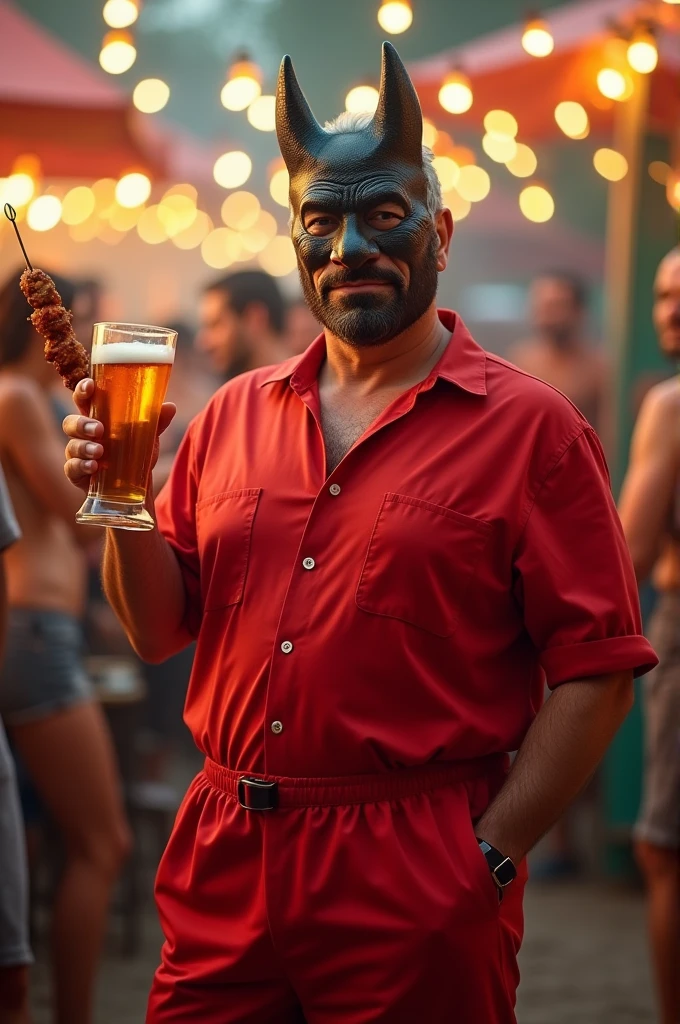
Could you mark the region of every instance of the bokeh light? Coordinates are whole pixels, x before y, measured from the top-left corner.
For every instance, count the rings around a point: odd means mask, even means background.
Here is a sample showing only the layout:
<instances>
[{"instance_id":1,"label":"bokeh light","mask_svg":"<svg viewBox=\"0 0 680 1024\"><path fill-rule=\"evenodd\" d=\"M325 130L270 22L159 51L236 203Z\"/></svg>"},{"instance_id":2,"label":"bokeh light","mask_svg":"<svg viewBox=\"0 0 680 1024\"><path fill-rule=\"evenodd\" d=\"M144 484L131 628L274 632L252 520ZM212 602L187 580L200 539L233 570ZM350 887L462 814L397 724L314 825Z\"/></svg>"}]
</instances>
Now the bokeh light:
<instances>
[{"instance_id":1,"label":"bokeh light","mask_svg":"<svg viewBox=\"0 0 680 1024\"><path fill-rule=\"evenodd\" d=\"M74 225L82 223L88 219L94 212L96 203L95 196L91 188L84 186L76 186L67 192L62 201L61 217L66 225Z\"/></svg>"},{"instance_id":2,"label":"bokeh light","mask_svg":"<svg viewBox=\"0 0 680 1024\"><path fill-rule=\"evenodd\" d=\"M155 78L149 78L139 82L133 92L133 102L136 108L144 113L150 114L158 112L167 105L170 95L170 88L163 80Z\"/></svg>"},{"instance_id":3,"label":"bokeh light","mask_svg":"<svg viewBox=\"0 0 680 1024\"><path fill-rule=\"evenodd\" d=\"M554 115L557 124L565 135L573 139L583 139L589 134L590 126L587 111L580 103L573 101L564 101L557 104Z\"/></svg>"},{"instance_id":4,"label":"bokeh light","mask_svg":"<svg viewBox=\"0 0 680 1024\"><path fill-rule=\"evenodd\" d=\"M503 135L487 132L482 139L482 147L489 157L496 162L501 163L506 163L514 158L517 153L517 144L514 138L508 135Z\"/></svg>"},{"instance_id":5,"label":"bokeh light","mask_svg":"<svg viewBox=\"0 0 680 1024\"><path fill-rule=\"evenodd\" d=\"M245 191L231 193L224 201L221 208L221 217L226 226L238 231L243 231L254 226L258 219L261 208L258 198L252 193Z\"/></svg>"},{"instance_id":6,"label":"bokeh light","mask_svg":"<svg viewBox=\"0 0 680 1024\"><path fill-rule=\"evenodd\" d=\"M228 80L222 89L220 98L223 106L227 109L234 111L244 110L261 95L261 72L257 65L247 60L240 60L231 67Z\"/></svg>"},{"instance_id":7,"label":"bokeh light","mask_svg":"<svg viewBox=\"0 0 680 1024\"><path fill-rule=\"evenodd\" d=\"M504 110L499 109L495 109L490 111L485 115L483 123L487 133L505 136L516 137L518 130L518 123L515 117L510 113Z\"/></svg>"},{"instance_id":8,"label":"bokeh light","mask_svg":"<svg viewBox=\"0 0 680 1024\"><path fill-rule=\"evenodd\" d=\"M152 205L144 210L141 215L137 224L137 232L140 238L145 242L149 244L159 244L167 240L168 236L165 226L158 214L160 208L156 205Z\"/></svg>"},{"instance_id":9,"label":"bokeh light","mask_svg":"<svg viewBox=\"0 0 680 1024\"><path fill-rule=\"evenodd\" d=\"M35 192L35 182L31 176L25 173L22 172L11 175L4 180L0 192L3 206L7 202L16 207L21 207L29 203Z\"/></svg>"},{"instance_id":10,"label":"bokeh light","mask_svg":"<svg viewBox=\"0 0 680 1024\"><path fill-rule=\"evenodd\" d=\"M444 193L443 198L444 205L450 209L453 218L455 222L462 220L468 215L471 209L471 202L461 196L457 189L453 189Z\"/></svg>"},{"instance_id":11,"label":"bokeh light","mask_svg":"<svg viewBox=\"0 0 680 1024\"><path fill-rule=\"evenodd\" d=\"M276 235L278 230L278 226L275 217L267 211L262 210L255 225L240 234L243 246L249 253L254 254L262 251L266 246Z\"/></svg>"},{"instance_id":12,"label":"bokeh light","mask_svg":"<svg viewBox=\"0 0 680 1024\"><path fill-rule=\"evenodd\" d=\"M101 222L97 217L90 217L85 221L69 226L69 234L71 239L75 242L81 243L91 241L97 237L97 233Z\"/></svg>"},{"instance_id":13,"label":"bokeh light","mask_svg":"<svg viewBox=\"0 0 680 1024\"><path fill-rule=\"evenodd\" d=\"M197 216L196 202L191 197L178 193L166 193L159 203L157 216L165 228L168 237L172 238L192 225Z\"/></svg>"},{"instance_id":14,"label":"bokeh light","mask_svg":"<svg viewBox=\"0 0 680 1024\"><path fill-rule=\"evenodd\" d=\"M107 0L103 9L103 18L107 25L114 29L121 29L126 28L135 23L139 14L138 4L133 0Z\"/></svg>"},{"instance_id":15,"label":"bokeh light","mask_svg":"<svg viewBox=\"0 0 680 1024\"><path fill-rule=\"evenodd\" d=\"M27 221L28 227L37 232L49 231L57 225L61 217L62 204L58 197L50 194L45 194L33 200L27 210Z\"/></svg>"},{"instance_id":16,"label":"bokeh light","mask_svg":"<svg viewBox=\"0 0 680 1024\"><path fill-rule=\"evenodd\" d=\"M345 109L350 112L355 113L361 113L363 112L374 113L377 107L379 96L378 90L372 86L368 85L360 85L350 89L345 98Z\"/></svg>"},{"instance_id":17,"label":"bokeh light","mask_svg":"<svg viewBox=\"0 0 680 1024\"><path fill-rule=\"evenodd\" d=\"M669 164L664 161L652 161L648 167L649 176L658 183L665 186L667 184L671 171Z\"/></svg>"},{"instance_id":18,"label":"bokeh light","mask_svg":"<svg viewBox=\"0 0 680 1024\"><path fill-rule=\"evenodd\" d=\"M521 211L528 220L538 223L546 222L553 216L555 208L554 200L549 192L545 187L533 184L524 188L519 197L519 203Z\"/></svg>"},{"instance_id":19,"label":"bokeh light","mask_svg":"<svg viewBox=\"0 0 680 1024\"><path fill-rule=\"evenodd\" d=\"M268 273L275 277L283 277L297 269L297 261L295 251L290 237L282 235L276 235L259 254L258 259L261 267Z\"/></svg>"},{"instance_id":20,"label":"bokeh light","mask_svg":"<svg viewBox=\"0 0 680 1024\"><path fill-rule=\"evenodd\" d=\"M448 75L439 91L438 97L441 105L447 112L454 114L463 114L472 107L473 97L471 85L466 75L459 71L455 71Z\"/></svg>"},{"instance_id":21,"label":"bokeh light","mask_svg":"<svg viewBox=\"0 0 680 1024\"><path fill-rule=\"evenodd\" d=\"M618 101L622 101L626 99L631 95L633 86L631 79L618 69L610 67L605 67L598 72L597 79L598 90L607 98Z\"/></svg>"},{"instance_id":22,"label":"bokeh light","mask_svg":"<svg viewBox=\"0 0 680 1024\"><path fill-rule=\"evenodd\" d=\"M290 181L288 169L284 166L276 169L272 175L269 185L270 194L274 201L285 208L289 208L289 195Z\"/></svg>"},{"instance_id":23,"label":"bokeh light","mask_svg":"<svg viewBox=\"0 0 680 1024\"><path fill-rule=\"evenodd\" d=\"M275 109L276 103L275 96L271 95L261 95L252 102L248 108L247 115L247 119L252 126L261 131L268 132L275 130Z\"/></svg>"},{"instance_id":24,"label":"bokeh light","mask_svg":"<svg viewBox=\"0 0 680 1024\"><path fill-rule=\"evenodd\" d=\"M225 153L217 159L213 171L215 180L218 184L227 189L237 188L244 184L250 176L252 169L252 162L249 156L243 151L234 150Z\"/></svg>"},{"instance_id":25,"label":"bokeh light","mask_svg":"<svg viewBox=\"0 0 680 1024\"><path fill-rule=\"evenodd\" d=\"M522 37L522 45L525 51L530 55L538 58L542 58L549 55L554 50L554 39L546 23L542 19L536 18L532 18L526 23Z\"/></svg>"},{"instance_id":26,"label":"bokeh light","mask_svg":"<svg viewBox=\"0 0 680 1024\"><path fill-rule=\"evenodd\" d=\"M144 206L130 207L125 207L115 203L107 211L107 220L109 224L114 230L125 233L135 228L139 221L144 210Z\"/></svg>"},{"instance_id":27,"label":"bokeh light","mask_svg":"<svg viewBox=\"0 0 680 1024\"><path fill-rule=\"evenodd\" d=\"M455 187L460 175L460 167L454 160L447 156L436 156L433 160L432 164L440 183L443 192L449 191Z\"/></svg>"},{"instance_id":28,"label":"bokeh light","mask_svg":"<svg viewBox=\"0 0 680 1024\"><path fill-rule=\"evenodd\" d=\"M201 210L197 210L195 219L191 225L172 236L171 241L178 248L182 250L188 250L196 248L201 244L213 228L213 224L208 214Z\"/></svg>"},{"instance_id":29,"label":"bokeh light","mask_svg":"<svg viewBox=\"0 0 680 1024\"><path fill-rule=\"evenodd\" d=\"M220 227L214 229L206 236L201 244L201 254L204 261L207 265L215 269L224 269L236 260L242 249L242 243L239 234L228 227Z\"/></svg>"},{"instance_id":30,"label":"bokeh light","mask_svg":"<svg viewBox=\"0 0 680 1024\"><path fill-rule=\"evenodd\" d=\"M537 166L537 158L535 153L528 145L521 143L517 143L517 148L515 156L506 163L507 169L514 175L518 177L529 177L534 174Z\"/></svg>"},{"instance_id":31,"label":"bokeh light","mask_svg":"<svg viewBox=\"0 0 680 1024\"><path fill-rule=\"evenodd\" d=\"M606 148L600 148L595 153L593 157L593 164L597 172L606 179L613 182L618 181L625 177L628 170L628 163L624 155L614 149Z\"/></svg>"},{"instance_id":32,"label":"bokeh light","mask_svg":"<svg viewBox=\"0 0 680 1024\"><path fill-rule=\"evenodd\" d=\"M144 204L151 194L151 182L146 174L139 172L131 172L121 177L115 187L115 198L120 206L129 207L136 207Z\"/></svg>"},{"instance_id":33,"label":"bokeh light","mask_svg":"<svg viewBox=\"0 0 680 1024\"><path fill-rule=\"evenodd\" d=\"M135 62L137 54L132 34L125 30L114 30L105 35L99 57L99 63L106 72L116 75L121 74L129 70Z\"/></svg>"},{"instance_id":34,"label":"bokeh light","mask_svg":"<svg viewBox=\"0 0 680 1024\"><path fill-rule=\"evenodd\" d=\"M472 202L478 202L483 200L489 194L490 188L490 178L486 170L476 165L468 165L460 169L460 173L456 185L456 189L462 198Z\"/></svg>"},{"instance_id":35,"label":"bokeh light","mask_svg":"<svg viewBox=\"0 0 680 1024\"><path fill-rule=\"evenodd\" d=\"M95 198L96 209L100 212L107 209L115 202L116 182L114 178L102 178L92 184L91 189Z\"/></svg>"},{"instance_id":36,"label":"bokeh light","mask_svg":"<svg viewBox=\"0 0 680 1024\"><path fill-rule=\"evenodd\" d=\"M433 150L438 134L438 130L435 124L427 118L423 118L423 126L422 141L424 145Z\"/></svg>"},{"instance_id":37,"label":"bokeh light","mask_svg":"<svg viewBox=\"0 0 680 1024\"><path fill-rule=\"evenodd\" d=\"M627 59L632 69L641 74L649 74L655 69L658 63L658 50L653 36L647 31L638 28L635 32L627 50Z\"/></svg>"},{"instance_id":38,"label":"bokeh light","mask_svg":"<svg viewBox=\"0 0 680 1024\"><path fill-rule=\"evenodd\" d=\"M381 28L385 31L391 34L400 34L406 31L411 26L413 18L412 9L408 0L382 0L377 16Z\"/></svg>"}]
</instances>

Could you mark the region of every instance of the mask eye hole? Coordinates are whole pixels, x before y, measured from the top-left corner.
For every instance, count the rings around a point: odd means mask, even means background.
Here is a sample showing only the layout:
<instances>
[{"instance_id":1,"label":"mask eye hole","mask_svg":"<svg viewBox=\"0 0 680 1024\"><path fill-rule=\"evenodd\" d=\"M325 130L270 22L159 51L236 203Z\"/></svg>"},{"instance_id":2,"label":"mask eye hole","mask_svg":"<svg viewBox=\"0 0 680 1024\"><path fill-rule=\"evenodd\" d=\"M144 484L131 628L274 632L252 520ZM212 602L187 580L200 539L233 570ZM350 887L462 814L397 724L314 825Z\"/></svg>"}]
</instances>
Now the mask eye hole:
<instances>
[{"instance_id":1,"label":"mask eye hole","mask_svg":"<svg viewBox=\"0 0 680 1024\"><path fill-rule=\"evenodd\" d=\"M382 204L369 211L365 218L367 223L375 229L382 231L389 230L399 225L405 219L405 211L395 204L390 203L388 204Z\"/></svg>"},{"instance_id":2,"label":"mask eye hole","mask_svg":"<svg viewBox=\"0 0 680 1024\"><path fill-rule=\"evenodd\" d=\"M335 233L339 226L339 222L338 218L331 214L317 211L306 214L303 221L303 225L306 232L311 235L319 237L323 237L331 235Z\"/></svg>"}]
</instances>

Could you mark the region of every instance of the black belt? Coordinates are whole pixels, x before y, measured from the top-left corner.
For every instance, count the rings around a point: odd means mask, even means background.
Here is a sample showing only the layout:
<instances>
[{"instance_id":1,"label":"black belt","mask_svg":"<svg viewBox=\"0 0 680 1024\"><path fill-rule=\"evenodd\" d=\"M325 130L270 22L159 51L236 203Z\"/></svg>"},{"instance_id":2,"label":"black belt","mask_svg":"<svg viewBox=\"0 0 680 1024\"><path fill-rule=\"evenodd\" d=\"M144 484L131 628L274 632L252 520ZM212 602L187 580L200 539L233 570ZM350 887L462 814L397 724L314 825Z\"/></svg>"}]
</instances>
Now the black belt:
<instances>
[{"instance_id":1,"label":"black belt","mask_svg":"<svg viewBox=\"0 0 680 1024\"><path fill-rule=\"evenodd\" d=\"M243 776L238 779L237 790L238 800L241 806L248 810L259 811L266 811L275 809L278 805L278 783L274 781L266 781L251 777Z\"/></svg>"}]
</instances>

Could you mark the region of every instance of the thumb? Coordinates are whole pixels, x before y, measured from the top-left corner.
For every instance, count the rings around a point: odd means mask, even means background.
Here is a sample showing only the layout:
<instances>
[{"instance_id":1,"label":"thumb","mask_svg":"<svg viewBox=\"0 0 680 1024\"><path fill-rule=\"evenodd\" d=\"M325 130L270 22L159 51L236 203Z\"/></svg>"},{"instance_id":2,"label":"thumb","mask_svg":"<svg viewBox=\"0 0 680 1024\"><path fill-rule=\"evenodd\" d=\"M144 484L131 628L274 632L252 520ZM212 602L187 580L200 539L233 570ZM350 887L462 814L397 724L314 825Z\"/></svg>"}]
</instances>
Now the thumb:
<instances>
[{"instance_id":1,"label":"thumb","mask_svg":"<svg viewBox=\"0 0 680 1024\"><path fill-rule=\"evenodd\" d=\"M94 382L91 378L86 378L78 383L73 394L74 401L77 407L79 412L82 416L89 417L91 412L91 404L95 389Z\"/></svg>"},{"instance_id":2,"label":"thumb","mask_svg":"<svg viewBox=\"0 0 680 1024\"><path fill-rule=\"evenodd\" d=\"M158 432L159 437L168 428L175 416L177 411L177 408L175 404L170 402L171 403L163 403L159 419Z\"/></svg>"}]
</instances>

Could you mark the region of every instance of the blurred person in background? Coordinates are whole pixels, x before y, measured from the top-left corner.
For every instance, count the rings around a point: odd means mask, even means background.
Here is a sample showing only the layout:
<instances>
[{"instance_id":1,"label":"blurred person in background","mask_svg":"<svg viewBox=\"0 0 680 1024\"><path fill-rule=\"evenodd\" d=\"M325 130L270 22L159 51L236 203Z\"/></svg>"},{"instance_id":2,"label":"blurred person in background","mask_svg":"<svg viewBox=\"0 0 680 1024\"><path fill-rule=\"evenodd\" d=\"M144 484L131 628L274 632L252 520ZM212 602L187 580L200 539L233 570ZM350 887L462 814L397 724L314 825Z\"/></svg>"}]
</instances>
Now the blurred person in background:
<instances>
[{"instance_id":1,"label":"blurred person in background","mask_svg":"<svg viewBox=\"0 0 680 1024\"><path fill-rule=\"evenodd\" d=\"M532 283L529 294L529 310L532 334L528 339L517 343L508 351L507 358L518 367L555 387L569 398L598 432L602 434L608 367L603 353L591 345L586 336L586 322L589 298L585 283L578 277L566 271L559 270L539 275Z\"/></svg>"},{"instance_id":2,"label":"blurred person in background","mask_svg":"<svg viewBox=\"0 0 680 1024\"><path fill-rule=\"evenodd\" d=\"M285 303L277 282L272 276L261 270L250 269L231 273L215 281L204 290L200 304L200 327L196 340L197 349L207 356L214 371L223 381L258 367L277 363L286 358L285 337Z\"/></svg>"},{"instance_id":3,"label":"blurred person in background","mask_svg":"<svg viewBox=\"0 0 680 1024\"><path fill-rule=\"evenodd\" d=\"M288 355L293 356L302 354L323 329L323 328L309 308L302 296L288 304L286 316L285 338Z\"/></svg>"},{"instance_id":4,"label":"blurred person in background","mask_svg":"<svg viewBox=\"0 0 680 1024\"><path fill-rule=\"evenodd\" d=\"M648 888L649 934L663 1024L676 1024L680 1019L680 382L677 375L651 388L643 401L633 435L630 463L620 499L620 513L639 584L650 578L659 594L648 633L661 661L645 681L646 754L643 797L635 834L635 853ZM662 352L677 365L680 358L680 248L675 248L662 260L655 279L653 318Z\"/></svg>"},{"instance_id":5,"label":"blurred person in background","mask_svg":"<svg viewBox=\"0 0 680 1024\"><path fill-rule=\"evenodd\" d=\"M29 1024L28 989L28 967L32 962L29 940L29 888L23 825L13 761L1 719L0 720L0 1024ZM7 592L4 562L4 552L19 539L21 535L10 501L3 473L0 468L0 659L4 651L7 622Z\"/></svg>"},{"instance_id":6,"label":"blurred person in background","mask_svg":"<svg viewBox=\"0 0 680 1024\"><path fill-rule=\"evenodd\" d=\"M55 985L55 1018L58 1024L90 1024L95 974L104 934L111 891L129 844L112 744L103 714L81 664L81 623L86 587L86 571L83 547L98 537L74 522L79 503L63 473L62 449L50 394L56 372L43 356L43 341L27 319L30 309L18 288L19 271L0 289L0 457L23 537L6 555L9 613L5 659L0 676L0 710L14 746L40 798L58 828L64 844L65 865L56 891L52 915L52 962ZM69 281L53 276L67 308L73 302L74 290Z\"/></svg>"}]
</instances>

